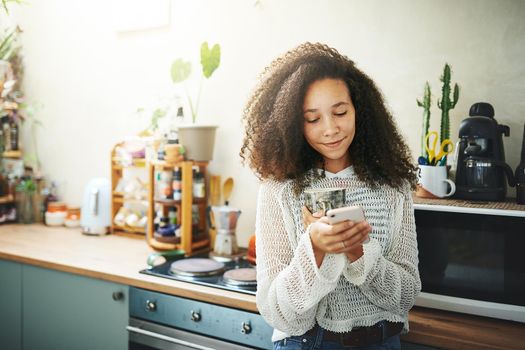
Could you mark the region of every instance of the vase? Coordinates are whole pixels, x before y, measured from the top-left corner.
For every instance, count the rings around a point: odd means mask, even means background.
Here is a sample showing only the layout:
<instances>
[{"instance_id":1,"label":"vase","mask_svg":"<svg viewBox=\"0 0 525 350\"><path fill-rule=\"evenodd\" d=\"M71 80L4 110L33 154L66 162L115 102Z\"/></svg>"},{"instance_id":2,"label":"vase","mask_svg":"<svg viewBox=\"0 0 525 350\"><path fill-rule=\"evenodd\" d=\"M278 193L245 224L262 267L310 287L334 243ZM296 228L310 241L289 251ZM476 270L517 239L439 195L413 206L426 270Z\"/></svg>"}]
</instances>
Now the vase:
<instances>
[{"instance_id":1,"label":"vase","mask_svg":"<svg viewBox=\"0 0 525 350\"><path fill-rule=\"evenodd\" d=\"M210 162L213 158L215 136L216 132L217 126L198 125L185 125L178 127L178 132L179 142L184 146L185 152L184 157L189 160Z\"/></svg>"}]
</instances>

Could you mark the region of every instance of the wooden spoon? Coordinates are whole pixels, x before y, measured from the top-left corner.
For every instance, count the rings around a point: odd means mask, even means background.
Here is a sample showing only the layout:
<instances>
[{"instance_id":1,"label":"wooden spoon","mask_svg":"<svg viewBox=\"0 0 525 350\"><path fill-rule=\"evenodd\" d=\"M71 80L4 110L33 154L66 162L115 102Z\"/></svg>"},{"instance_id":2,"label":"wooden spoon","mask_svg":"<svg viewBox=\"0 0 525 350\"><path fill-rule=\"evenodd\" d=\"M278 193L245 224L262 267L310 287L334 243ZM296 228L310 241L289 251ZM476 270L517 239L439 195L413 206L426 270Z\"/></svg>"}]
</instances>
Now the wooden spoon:
<instances>
[{"instance_id":1,"label":"wooden spoon","mask_svg":"<svg viewBox=\"0 0 525 350\"><path fill-rule=\"evenodd\" d=\"M225 180L225 181L223 185L223 193L225 204L226 205L230 204L229 203L229 198L233 189L234 183L234 182L233 178L229 177Z\"/></svg>"}]
</instances>

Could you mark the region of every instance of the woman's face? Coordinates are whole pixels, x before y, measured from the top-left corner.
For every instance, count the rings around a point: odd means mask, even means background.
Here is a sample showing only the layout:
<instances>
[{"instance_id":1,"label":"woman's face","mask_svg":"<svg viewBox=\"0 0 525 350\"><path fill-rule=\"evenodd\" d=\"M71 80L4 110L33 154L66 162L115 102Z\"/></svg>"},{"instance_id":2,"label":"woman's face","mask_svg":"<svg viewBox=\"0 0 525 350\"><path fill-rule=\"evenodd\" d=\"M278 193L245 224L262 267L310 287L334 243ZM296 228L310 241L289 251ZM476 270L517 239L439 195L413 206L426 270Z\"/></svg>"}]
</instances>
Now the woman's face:
<instances>
[{"instance_id":1,"label":"woman's face","mask_svg":"<svg viewBox=\"0 0 525 350\"><path fill-rule=\"evenodd\" d=\"M325 169L330 172L337 172L342 170L351 164L351 160L349 154L349 147L353 140L355 133L355 109L352 102L348 88L343 80L327 78L313 82L308 88L305 97L303 107L303 114L304 118L303 129L304 135L309 145L323 156L325 164Z\"/></svg>"}]
</instances>

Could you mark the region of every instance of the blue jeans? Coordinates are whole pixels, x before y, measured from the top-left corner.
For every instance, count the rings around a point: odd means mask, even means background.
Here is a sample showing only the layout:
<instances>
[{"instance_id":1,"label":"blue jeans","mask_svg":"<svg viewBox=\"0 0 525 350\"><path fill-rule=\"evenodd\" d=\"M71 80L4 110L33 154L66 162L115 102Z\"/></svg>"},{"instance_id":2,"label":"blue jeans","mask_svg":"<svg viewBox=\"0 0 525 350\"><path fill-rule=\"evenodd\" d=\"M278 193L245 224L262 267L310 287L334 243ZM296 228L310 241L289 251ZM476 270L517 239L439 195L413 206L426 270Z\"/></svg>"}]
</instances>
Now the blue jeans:
<instances>
[{"instance_id":1,"label":"blue jeans","mask_svg":"<svg viewBox=\"0 0 525 350\"><path fill-rule=\"evenodd\" d=\"M335 342L323 341L323 329L319 328L319 330L315 336L293 336L274 342L274 350L347 350L351 349L358 350L400 350L401 347L399 334L386 339L381 344L375 344L363 347L344 347L340 344Z\"/></svg>"}]
</instances>

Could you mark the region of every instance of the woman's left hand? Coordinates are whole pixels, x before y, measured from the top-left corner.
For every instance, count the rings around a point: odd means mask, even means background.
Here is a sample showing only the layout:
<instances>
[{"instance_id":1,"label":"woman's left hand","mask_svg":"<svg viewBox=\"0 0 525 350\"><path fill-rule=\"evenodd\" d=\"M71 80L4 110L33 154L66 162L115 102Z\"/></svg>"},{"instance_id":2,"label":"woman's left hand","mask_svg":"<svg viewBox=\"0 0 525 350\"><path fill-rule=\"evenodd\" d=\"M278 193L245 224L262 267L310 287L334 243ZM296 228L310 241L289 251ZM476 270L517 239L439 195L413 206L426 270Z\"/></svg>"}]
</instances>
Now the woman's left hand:
<instances>
[{"instance_id":1,"label":"woman's left hand","mask_svg":"<svg viewBox=\"0 0 525 350\"><path fill-rule=\"evenodd\" d=\"M303 206L302 209L303 220L304 226L305 228L312 223L317 221L323 216L323 212L322 211L318 211L318 212L312 214L306 206Z\"/></svg>"}]
</instances>

